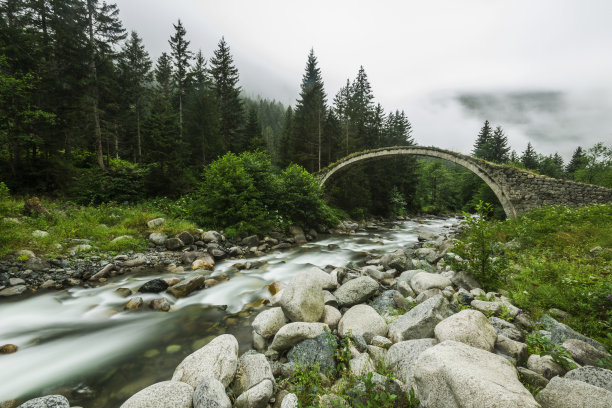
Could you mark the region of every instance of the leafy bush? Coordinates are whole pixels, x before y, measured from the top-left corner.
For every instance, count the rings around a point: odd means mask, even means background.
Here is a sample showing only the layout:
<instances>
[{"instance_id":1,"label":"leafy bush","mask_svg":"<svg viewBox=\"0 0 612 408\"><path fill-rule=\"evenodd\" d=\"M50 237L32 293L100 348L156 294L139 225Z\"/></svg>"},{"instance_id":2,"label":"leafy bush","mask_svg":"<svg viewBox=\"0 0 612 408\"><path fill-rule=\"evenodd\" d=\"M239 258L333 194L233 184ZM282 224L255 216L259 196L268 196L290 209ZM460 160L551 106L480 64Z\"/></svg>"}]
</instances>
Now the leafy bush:
<instances>
[{"instance_id":1,"label":"leafy bush","mask_svg":"<svg viewBox=\"0 0 612 408\"><path fill-rule=\"evenodd\" d=\"M83 170L74 186L71 194L74 201L80 204L96 204L112 202L136 202L142 200L144 196L144 181L147 171L142 169L136 169L124 167L107 170L102 170L95 168Z\"/></svg>"},{"instance_id":2,"label":"leafy bush","mask_svg":"<svg viewBox=\"0 0 612 408\"><path fill-rule=\"evenodd\" d=\"M547 338L535 333L532 333L527 337L526 342L530 354L537 354L541 356L550 355L554 361L568 371L578 367L573 360L571 353L563 347L553 343Z\"/></svg>"}]
</instances>

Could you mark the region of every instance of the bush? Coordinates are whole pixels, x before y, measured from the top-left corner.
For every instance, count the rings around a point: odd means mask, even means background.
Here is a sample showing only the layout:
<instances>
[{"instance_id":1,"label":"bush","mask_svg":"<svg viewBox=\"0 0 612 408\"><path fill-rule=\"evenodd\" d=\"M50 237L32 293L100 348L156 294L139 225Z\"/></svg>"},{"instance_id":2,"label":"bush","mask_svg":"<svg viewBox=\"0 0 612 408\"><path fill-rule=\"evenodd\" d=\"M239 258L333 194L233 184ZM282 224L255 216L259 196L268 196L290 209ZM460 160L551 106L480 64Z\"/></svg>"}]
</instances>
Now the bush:
<instances>
[{"instance_id":1,"label":"bush","mask_svg":"<svg viewBox=\"0 0 612 408\"><path fill-rule=\"evenodd\" d=\"M144 195L144 179L147 174L147 170L124 167L114 169L102 170L95 168L83 170L72 190L71 196L75 202L86 205L113 202L137 202L143 199Z\"/></svg>"}]
</instances>

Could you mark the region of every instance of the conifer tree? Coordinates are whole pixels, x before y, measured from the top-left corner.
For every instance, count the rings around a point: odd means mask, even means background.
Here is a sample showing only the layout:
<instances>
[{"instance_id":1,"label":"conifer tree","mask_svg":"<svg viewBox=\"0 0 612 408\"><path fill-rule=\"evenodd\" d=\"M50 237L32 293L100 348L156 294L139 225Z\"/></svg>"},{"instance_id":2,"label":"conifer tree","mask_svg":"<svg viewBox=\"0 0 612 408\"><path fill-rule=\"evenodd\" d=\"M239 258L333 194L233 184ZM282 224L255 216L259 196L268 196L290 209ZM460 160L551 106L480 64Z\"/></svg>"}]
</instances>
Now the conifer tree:
<instances>
[{"instance_id":1,"label":"conifer tree","mask_svg":"<svg viewBox=\"0 0 612 408\"><path fill-rule=\"evenodd\" d=\"M476 141L474 145L473 154L475 157L487 160L489 153L490 142L492 137L492 130L488 120L485 120L484 124L479 133L477 137Z\"/></svg>"},{"instance_id":2,"label":"conifer tree","mask_svg":"<svg viewBox=\"0 0 612 408\"><path fill-rule=\"evenodd\" d=\"M574 152L566 168L566 173L571 179L575 179L575 174L578 170L583 169L586 165L587 161L586 156L582 148L579 145Z\"/></svg>"},{"instance_id":3,"label":"conifer tree","mask_svg":"<svg viewBox=\"0 0 612 408\"><path fill-rule=\"evenodd\" d=\"M188 73L190 62L194 54L188 49L190 42L185 39L186 31L179 18L177 25L172 24L176 33L170 38L169 43L171 47L171 54L174 63L173 78L178 99L179 125L179 137L183 137L183 102L185 94L188 77Z\"/></svg>"},{"instance_id":4,"label":"conifer tree","mask_svg":"<svg viewBox=\"0 0 612 408\"><path fill-rule=\"evenodd\" d=\"M292 146L291 146L294 129L293 113L293 109L289 106L285 113L283 128L281 134L279 146L279 164L281 167L285 167L289 165L293 156Z\"/></svg>"},{"instance_id":5,"label":"conifer tree","mask_svg":"<svg viewBox=\"0 0 612 408\"><path fill-rule=\"evenodd\" d=\"M372 118L374 113L374 109L373 96L368 78L364 68L360 66L357 76L351 85L351 97L349 103L349 116L355 133L354 140L355 145L353 150L360 150L364 148L369 148L374 146L374 142L371 138L370 130Z\"/></svg>"},{"instance_id":6,"label":"conifer tree","mask_svg":"<svg viewBox=\"0 0 612 408\"><path fill-rule=\"evenodd\" d=\"M509 158L508 154L510 150L507 144L507 138L502 130L501 126L497 126L493 133L490 140L488 144L489 146L485 150L488 156L483 159L498 163L503 164L508 162Z\"/></svg>"},{"instance_id":7,"label":"conifer tree","mask_svg":"<svg viewBox=\"0 0 612 408\"><path fill-rule=\"evenodd\" d=\"M350 122L349 109L349 105L351 97L351 88L349 79L347 79L346 85L340 89L334 98L334 109L343 129L343 137L344 143L345 155L349 155L349 130Z\"/></svg>"},{"instance_id":8,"label":"conifer tree","mask_svg":"<svg viewBox=\"0 0 612 408\"><path fill-rule=\"evenodd\" d=\"M215 92L219 107L220 120L219 127L219 131L225 142L225 148L233 151L237 151L242 142L240 132L243 122L243 106L239 96L241 89L238 85L239 77L238 70L234 65L233 58L230 53L230 49L223 36L219 42L218 47L214 52L214 56L210 61L210 73L212 77L212 87Z\"/></svg>"},{"instance_id":9,"label":"conifer tree","mask_svg":"<svg viewBox=\"0 0 612 408\"><path fill-rule=\"evenodd\" d=\"M249 110L244 132L245 146L243 146L243 150L253 150L265 149L265 144L262 135L262 129L258 117L257 110L255 106L251 106Z\"/></svg>"},{"instance_id":10,"label":"conifer tree","mask_svg":"<svg viewBox=\"0 0 612 408\"><path fill-rule=\"evenodd\" d=\"M521 161L525 168L528 169L534 170L538 168L538 157L530 142L528 142L527 148L523 153L521 157Z\"/></svg>"}]
</instances>

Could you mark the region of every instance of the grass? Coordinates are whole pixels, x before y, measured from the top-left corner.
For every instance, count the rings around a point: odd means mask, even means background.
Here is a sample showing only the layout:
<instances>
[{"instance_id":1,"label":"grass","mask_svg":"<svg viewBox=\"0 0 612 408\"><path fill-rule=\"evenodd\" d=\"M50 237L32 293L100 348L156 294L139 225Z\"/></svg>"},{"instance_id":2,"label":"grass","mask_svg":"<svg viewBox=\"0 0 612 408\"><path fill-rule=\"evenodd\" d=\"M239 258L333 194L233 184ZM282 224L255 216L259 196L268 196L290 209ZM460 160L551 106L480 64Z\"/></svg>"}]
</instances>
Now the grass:
<instances>
[{"instance_id":1,"label":"grass","mask_svg":"<svg viewBox=\"0 0 612 408\"><path fill-rule=\"evenodd\" d=\"M528 312L536 320L550 308L558 308L568 313L563 322L578 331L603 343L608 349L612 349L612 338L608 337L612 330L612 204L571 208L560 206L539 208L518 218L499 222L492 221L487 223L487 236L494 237L498 244L492 256L505 259L499 268L491 267L486 273L504 277L496 286L487 289L506 290L516 306ZM458 240L465 242L470 240L469 231Z\"/></svg>"},{"instance_id":2,"label":"grass","mask_svg":"<svg viewBox=\"0 0 612 408\"><path fill-rule=\"evenodd\" d=\"M23 216L23 200L5 195L0 198L0 258L22 249L28 249L51 257L69 253L70 248L75 245L71 239L89 239L95 252L100 251L117 252L133 250L137 251L146 248L146 238L150 232L162 232L170 236L185 230L193 231L197 228L195 224L167 215L149 203L134 205L104 204L97 206L78 206L50 200L42 200L43 204L49 211L50 215L30 216ZM147 227L147 220L163 216L166 220L164 225L151 229ZM49 235L37 239L31 235L36 230L48 231ZM129 238L113 242L113 239L122 236L129 236ZM6 218L14 218L16 222Z\"/></svg>"}]
</instances>

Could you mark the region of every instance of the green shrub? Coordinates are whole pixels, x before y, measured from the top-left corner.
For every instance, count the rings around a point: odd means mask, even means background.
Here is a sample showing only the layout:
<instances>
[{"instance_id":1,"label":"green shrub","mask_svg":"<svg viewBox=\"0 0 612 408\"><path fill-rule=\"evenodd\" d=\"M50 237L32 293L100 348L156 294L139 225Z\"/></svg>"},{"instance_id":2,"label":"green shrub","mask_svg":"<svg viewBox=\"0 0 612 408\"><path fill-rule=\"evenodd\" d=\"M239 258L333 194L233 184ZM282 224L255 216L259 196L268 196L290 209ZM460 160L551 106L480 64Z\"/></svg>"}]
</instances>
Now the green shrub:
<instances>
[{"instance_id":1,"label":"green shrub","mask_svg":"<svg viewBox=\"0 0 612 408\"><path fill-rule=\"evenodd\" d=\"M106 170L102 170L95 168L83 170L72 190L71 196L74 201L80 204L93 205L102 203L115 202L123 203L126 202L137 202L142 200L145 195L144 186L144 179L148 170L123 167Z\"/></svg>"}]
</instances>

